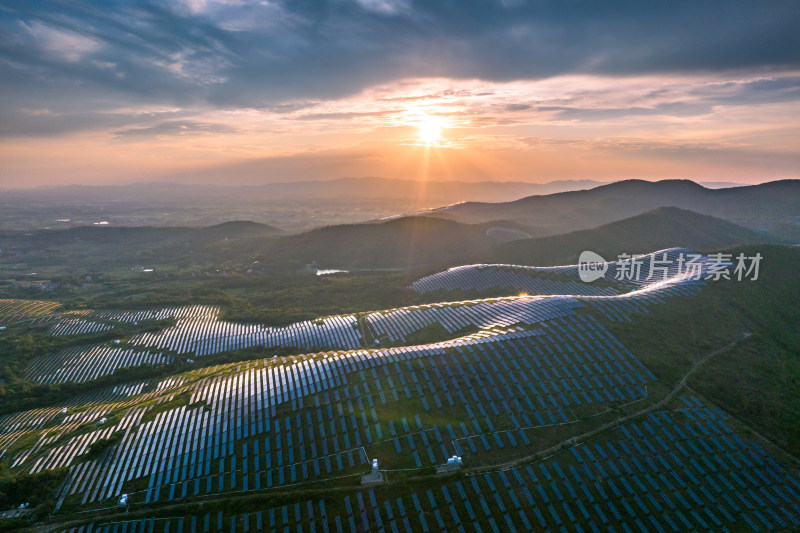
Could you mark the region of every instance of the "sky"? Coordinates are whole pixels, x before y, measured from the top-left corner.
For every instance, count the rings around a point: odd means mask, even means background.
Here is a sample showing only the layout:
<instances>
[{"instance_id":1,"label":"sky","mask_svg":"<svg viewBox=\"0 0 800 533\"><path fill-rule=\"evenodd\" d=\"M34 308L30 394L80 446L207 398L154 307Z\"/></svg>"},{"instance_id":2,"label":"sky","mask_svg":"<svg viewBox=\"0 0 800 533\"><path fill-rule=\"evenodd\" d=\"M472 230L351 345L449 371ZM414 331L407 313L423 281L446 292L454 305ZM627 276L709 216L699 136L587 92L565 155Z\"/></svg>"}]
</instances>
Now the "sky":
<instances>
[{"instance_id":1,"label":"sky","mask_svg":"<svg viewBox=\"0 0 800 533\"><path fill-rule=\"evenodd\" d=\"M562 179L678 178L749 183L800 176L800 1L765 1L393 0L192 0L168 1L0 0L0 187L31 187L72 184L119 184L154 181L231 185L368 176L429 180L489 180L543 182Z\"/></svg>"}]
</instances>

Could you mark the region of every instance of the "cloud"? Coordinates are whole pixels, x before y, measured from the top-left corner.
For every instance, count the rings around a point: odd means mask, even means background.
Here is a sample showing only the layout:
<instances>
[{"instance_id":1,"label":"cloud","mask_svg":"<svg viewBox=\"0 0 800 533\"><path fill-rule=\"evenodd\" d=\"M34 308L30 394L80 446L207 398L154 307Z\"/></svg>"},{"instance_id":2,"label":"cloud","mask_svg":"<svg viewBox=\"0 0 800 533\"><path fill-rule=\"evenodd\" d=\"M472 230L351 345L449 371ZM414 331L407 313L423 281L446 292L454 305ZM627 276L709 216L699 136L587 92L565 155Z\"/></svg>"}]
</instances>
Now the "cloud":
<instances>
[{"instance_id":1,"label":"cloud","mask_svg":"<svg viewBox=\"0 0 800 533\"><path fill-rule=\"evenodd\" d=\"M237 131L236 129L224 124L203 123L192 121L164 121L152 126L126 129L115 131L114 135L118 137L127 138L135 138L142 137L149 138L155 136L173 136L207 134L232 133Z\"/></svg>"},{"instance_id":2,"label":"cloud","mask_svg":"<svg viewBox=\"0 0 800 533\"><path fill-rule=\"evenodd\" d=\"M386 15L396 15L410 8L407 2L400 0L356 0L357 3L366 10L376 13Z\"/></svg>"},{"instance_id":3,"label":"cloud","mask_svg":"<svg viewBox=\"0 0 800 533\"><path fill-rule=\"evenodd\" d=\"M23 40L25 44L37 47L44 53L55 58L60 58L69 63L77 62L100 48L100 43L96 40L72 31L58 29L34 20L29 25L19 20ZM23 39L26 33L30 39Z\"/></svg>"},{"instance_id":4,"label":"cloud","mask_svg":"<svg viewBox=\"0 0 800 533\"><path fill-rule=\"evenodd\" d=\"M345 164L302 155L318 149L339 150L369 140L385 146L413 145L420 116L438 116L447 119L448 147L525 154L537 149L518 139L541 137L552 140L542 152L555 151L560 138L576 138L586 145L571 145L572 154L610 152L632 158L652 157L709 161L722 153L731 160L764 162L772 151L788 166L797 150L797 113L800 106L800 3L788 1L667 2L562 0L465 0L442 2L423 0L185 0L155 3L149 0L72 1L40 0L0 4L0 134L6 175L16 179L12 168L44 168L40 152L59 144L66 159L79 141L98 163L74 163L74 172L110 173L146 156L152 168L208 165L266 157L275 173L311 175L315 169L357 174L359 157ZM604 149L598 142L607 137L667 141L666 147ZM725 139L725 148L692 151L680 142ZM51 176L59 176L65 166L53 156ZM293 156L314 162L298 166ZM523 160L524 169L539 163Z\"/></svg>"},{"instance_id":5,"label":"cloud","mask_svg":"<svg viewBox=\"0 0 800 533\"><path fill-rule=\"evenodd\" d=\"M552 1L503 3L491 0L448 2L368 0L242 2L187 0L170 7L128 0L99 5L83 0L65 3L15 3L0 10L0 69L14 71L28 84L45 84L54 99L62 86L80 86L83 96L104 95L150 102L205 103L217 106L266 107L298 98L339 98L373 85L411 77L475 78L493 81L541 79L564 74L633 75L652 73L707 72L735 69L800 67L800 41L795 26L800 14L800 4L793 2L572 2ZM25 46L33 37L40 46ZM89 56L97 62L81 61Z\"/></svg>"},{"instance_id":6,"label":"cloud","mask_svg":"<svg viewBox=\"0 0 800 533\"><path fill-rule=\"evenodd\" d=\"M651 107L640 107L634 106L618 108L592 108L539 106L536 110L546 112L556 112L553 116L554 120L602 121L612 119L635 116L647 116L662 115L674 117L700 115L707 113L711 110L711 105L700 103L671 102L667 104L661 104Z\"/></svg>"},{"instance_id":7,"label":"cloud","mask_svg":"<svg viewBox=\"0 0 800 533\"><path fill-rule=\"evenodd\" d=\"M311 121L320 120L347 120L363 118L380 117L386 116L398 111L368 111L366 112L340 112L312 113L306 114L295 117L299 120Z\"/></svg>"},{"instance_id":8,"label":"cloud","mask_svg":"<svg viewBox=\"0 0 800 533\"><path fill-rule=\"evenodd\" d=\"M112 130L126 127L145 130L154 123L182 116L186 113L176 110L137 111L131 110L116 110L105 112L77 109L71 111L53 110L48 107L37 108L5 109L0 110L0 138L19 137L56 137L71 133Z\"/></svg>"}]
</instances>

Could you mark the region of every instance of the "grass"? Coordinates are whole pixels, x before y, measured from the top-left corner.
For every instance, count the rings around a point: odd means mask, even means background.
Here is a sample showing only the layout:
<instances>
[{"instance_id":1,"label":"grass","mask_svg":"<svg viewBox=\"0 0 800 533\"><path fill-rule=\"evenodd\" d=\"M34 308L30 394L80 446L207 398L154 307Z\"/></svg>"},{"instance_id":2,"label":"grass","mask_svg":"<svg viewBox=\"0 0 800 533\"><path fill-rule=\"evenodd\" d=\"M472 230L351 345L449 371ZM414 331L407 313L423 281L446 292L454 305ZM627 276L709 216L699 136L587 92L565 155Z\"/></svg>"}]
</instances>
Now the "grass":
<instances>
[{"instance_id":1,"label":"grass","mask_svg":"<svg viewBox=\"0 0 800 533\"><path fill-rule=\"evenodd\" d=\"M796 274L800 261L800 249L775 246L744 246L731 250L735 255L741 252L750 257L759 251L763 258L759 280L709 282L695 297L672 297L663 304L651 307L648 314L634 315L629 323L606 322L606 327L665 383L675 383L698 358L749 333L749 339L705 363L690 380L690 386L764 434L796 457L800 457L800 428L796 415L800 410L800 317L800 277Z\"/></svg>"}]
</instances>

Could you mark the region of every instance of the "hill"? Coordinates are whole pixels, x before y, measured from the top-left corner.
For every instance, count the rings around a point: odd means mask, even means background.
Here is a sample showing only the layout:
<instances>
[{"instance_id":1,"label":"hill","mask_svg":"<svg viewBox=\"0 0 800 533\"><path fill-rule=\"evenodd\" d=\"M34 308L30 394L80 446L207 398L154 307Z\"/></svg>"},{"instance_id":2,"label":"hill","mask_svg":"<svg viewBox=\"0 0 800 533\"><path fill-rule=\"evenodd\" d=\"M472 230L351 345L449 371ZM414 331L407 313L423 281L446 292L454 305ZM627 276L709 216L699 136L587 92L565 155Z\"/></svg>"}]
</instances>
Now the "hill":
<instances>
[{"instance_id":1,"label":"hill","mask_svg":"<svg viewBox=\"0 0 800 533\"><path fill-rule=\"evenodd\" d=\"M610 261L614 259L621 253L643 253L679 245L698 250L710 250L742 243L762 242L768 239L764 235L724 220L673 207L666 207L590 229L577 231L555 236L520 240L495 246L482 261L486 262L546 266L576 264L580 253L585 250L594 251Z\"/></svg>"},{"instance_id":2,"label":"hill","mask_svg":"<svg viewBox=\"0 0 800 533\"><path fill-rule=\"evenodd\" d=\"M113 319L126 341L100 348L110 352L141 347L189 360L167 367L119 368L120 359L82 356L78 365L68 361L77 351L31 361L23 375L50 383L35 410L7 414L2 421L3 448L2 505L9 509L27 500L49 527L105 530L112 522L158 533L206 527L235 532L256 531L264 523L294 530L376 530L401 521L405 531L456 530L465 523L483 531L554 529L565 523L584 530L627 530L651 522L656 530L715 530L710 523L735 531L755 530L756 520L769 529L785 530L800 520L795 506L798 464L787 452L797 454L798 360L798 265L800 249L762 245L727 250L764 258L758 279L698 282L681 278L626 295L533 297L523 296L419 305L319 319L275 330L252 325L224 328L207 309L167 309L159 313L193 318L159 325L160 332L131 329L145 310L81 315L84 320ZM29 331L17 329L0 338L21 348L30 346ZM420 219L398 223L441 230L447 222ZM304 354L318 337L339 351ZM93 381L87 379L116 368L122 371ZM443 466L456 454L459 467ZM366 475L376 458L379 472Z\"/></svg>"},{"instance_id":3,"label":"hill","mask_svg":"<svg viewBox=\"0 0 800 533\"><path fill-rule=\"evenodd\" d=\"M721 280L709 283L694 297L669 299L662 305L652 307L650 314L634 316L630 322L608 324L609 329L661 379L671 384L679 380L682 370L699 360L706 353L724 346L746 331L749 342L738 344L705 363L687 384L795 456L800 455L800 427L797 423L797 414L800 410L800 331L796 326L800 321L800 277L798 271L800 252L799 248L759 244L725 249L735 257L741 253L746 257L762 254L758 280Z\"/></svg>"},{"instance_id":4,"label":"hill","mask_svg":"<svg viewBox=\"0 0 800 533\"><path fill-rule=\"evenodd\" d=\"M331 226L296 235L287 236L263 243L266 253L260 258L261 262L284 265L293 264L297 266L315 263L324 268L393 268L416 267L446 263L463 258L466 250L475 253L486 251L499 240L486 235L489 227L506 227L516 229L513 224L470 225L432 217L406 217L379 223Z\"/></svg>"},{"instance_id":5,"label":"hill","mask_svg":"<svg viewBox=\"0 0 800 533\"><path fill-rule=\"evenodd\" d=\"M775 181L759 185L718 189L709 189L688 180L667 180L656 182L637 180L627 180L582 191L567 192L544 196L532 196L505 203L466 203L435 210L436 215L467 223L478 223L498 219L513 220L527 227L533 236L548 236L591 227L636 215L660 207L677 207L724 219L754 230L769 232L786 242L796 242L800 237L796 219L800 209L800 180Z\"/></svg>"},{"instance_id":6,"label":"hill","mask_svg":"<svg viewBox=\"0 0 800 533\"><path fill-rule=\"evenodd\" d=\"M201 228L193 229L195 235L205 238L227 238L227 239L257 236L261 237L275 235L283 233L281 229L269 225L248 221L239 220L241 221L231 221Z\"/></svg>"}]
</instances>

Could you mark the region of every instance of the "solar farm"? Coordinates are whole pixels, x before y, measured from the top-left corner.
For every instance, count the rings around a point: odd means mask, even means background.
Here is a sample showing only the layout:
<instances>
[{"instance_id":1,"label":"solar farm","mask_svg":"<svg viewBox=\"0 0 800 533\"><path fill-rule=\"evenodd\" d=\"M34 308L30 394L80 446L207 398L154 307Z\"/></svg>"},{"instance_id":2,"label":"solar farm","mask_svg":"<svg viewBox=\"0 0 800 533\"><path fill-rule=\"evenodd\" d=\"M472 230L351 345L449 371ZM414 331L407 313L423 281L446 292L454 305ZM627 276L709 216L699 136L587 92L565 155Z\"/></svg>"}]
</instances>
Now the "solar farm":
<instances>
[{"instance_id":1,"label":"solar farm","mask_svg":"<svg viewBox=\"0 0 800 533\"><path fill-rule=\"evenodd\" d=\"M6 326L24 320L29 320L48 315L61 306L58 302L39 300L0 299L0 326Z\"/></svg>"},{"instance_id":2,"label":"solar farm","mask_svg":"<svg viewBox=\"0 0 800 533\"><path fill-rule=\"evenodd\" d=\"M411 287L419 293L514 288L530 295L439 303L327 317L283 327L230 323L219 318L220 308L202 305L133 311L90 311L81 315L51 314L49 335L66 336L166 318L175 319L174 325L123 340L70 348L31 360L25 378L40 384L87 383L120 369L144 364L159 365L250 347L263 347L264 358L193 369L185 373L91 391L64 404L0 417L0 456L15 472L32 474L61 467L68 472L57 492L54 514L82 512L85 516L64 532L251 532L470 531L503 532L543 530L588 531L773 531L800 528L800 479L797 465L788 463L718 407L687 389L665 385L606 326L649 311L670 298L693 298L705 282L668 268L646 282L623 281L597 285L579 282L576 266L539 268L510 265L473 265L452 269L415 281ZM643 256L642 269L646 272L687 250L670 249ZM447 340L413 345L414 335L434 325L448 334ZM295 347L302 355L273 357L269 349ZM461 458L460 468L436 474L454 456ZM705 257L698 262L701 275L712 272L715 264ZM377 482L361 480L377 458ZM609 279L622 267L611 262Z\"/></svg>"}]
</instances>

